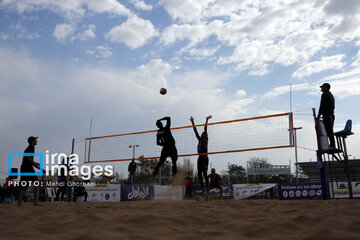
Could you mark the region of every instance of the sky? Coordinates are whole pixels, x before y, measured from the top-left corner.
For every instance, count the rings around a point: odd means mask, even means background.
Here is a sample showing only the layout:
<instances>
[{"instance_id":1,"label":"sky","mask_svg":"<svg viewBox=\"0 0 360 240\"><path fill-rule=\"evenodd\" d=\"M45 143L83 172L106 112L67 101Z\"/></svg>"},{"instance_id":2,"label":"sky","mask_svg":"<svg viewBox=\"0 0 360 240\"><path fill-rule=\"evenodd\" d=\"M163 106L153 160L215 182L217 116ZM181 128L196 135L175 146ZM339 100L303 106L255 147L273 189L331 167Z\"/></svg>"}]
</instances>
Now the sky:
<instances>
[{"instance_id":1,"label":"sky","mask_svg":"<svg viewBox=\"0 0 360 240\"><path fill-rule=\"evenodd\" d=\"M347 138L349 158L360 158L359 144L360 114L356 107L360 102L360 1L354 0L282 0L157 0L148 1L134 0L119 1L113 0L0 0L0 179L6 177L8 164L8 153L17 150L21 153L27 146L27 138L32 135L40 137L36 152L70 153L72 138L76 139L75 152L82 155L84 147L82 139L90 136L90 122L92 117L91 136L98 136L155 129L155 121L165 116L172 116L172 127L190 125L189 116L194 116L196 123L203 123L210 113L214 122L294 111L294 126L303 128L297 131L298 161L315 161L316 141L312 108L318 109L321 95L319 86L325 82L330 83L336 102L334 131L343 129L347 119L353 120L353 135ZM250 157L265 157L273 164L293 164L295 160L294 147L289 149L256 151L210 157L210 164L220 172L225 171L229 162L245 166ZM123 177L127 175L126 163L113 164ZM158 90L164 86L169 92L162 97ZM142 154L140 146L135 154ZM20 161L13 166L20 166Z\"/></svg>"}]
</instances>

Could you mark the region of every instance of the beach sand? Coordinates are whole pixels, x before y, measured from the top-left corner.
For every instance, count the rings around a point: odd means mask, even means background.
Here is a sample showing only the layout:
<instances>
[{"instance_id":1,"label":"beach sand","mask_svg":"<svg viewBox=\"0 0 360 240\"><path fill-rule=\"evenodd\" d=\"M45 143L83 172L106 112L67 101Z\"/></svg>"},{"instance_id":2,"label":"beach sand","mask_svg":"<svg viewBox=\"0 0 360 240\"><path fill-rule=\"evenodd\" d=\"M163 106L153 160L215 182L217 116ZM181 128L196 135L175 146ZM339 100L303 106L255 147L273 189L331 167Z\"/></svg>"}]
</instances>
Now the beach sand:
<instances>
[{"instance_id":1,"label":"beach sand","mask_svg":"<svg viewBox=\"0 0 360 240\"><path fill-rule=\"evenodd\" d=\"M107 239L182 239L186 240L195 239L303 239L329 240L334 239L360 239L360 200L305 200L291 201L269 200L214 200L206 202L202 201L186 200L182 201L147 201L104 203L44 203L40 206L35 207L30 203L25 203L21 208L14 204L0 204L0 239L76 239L80 240Z\"/></svg>"}]
</instances>

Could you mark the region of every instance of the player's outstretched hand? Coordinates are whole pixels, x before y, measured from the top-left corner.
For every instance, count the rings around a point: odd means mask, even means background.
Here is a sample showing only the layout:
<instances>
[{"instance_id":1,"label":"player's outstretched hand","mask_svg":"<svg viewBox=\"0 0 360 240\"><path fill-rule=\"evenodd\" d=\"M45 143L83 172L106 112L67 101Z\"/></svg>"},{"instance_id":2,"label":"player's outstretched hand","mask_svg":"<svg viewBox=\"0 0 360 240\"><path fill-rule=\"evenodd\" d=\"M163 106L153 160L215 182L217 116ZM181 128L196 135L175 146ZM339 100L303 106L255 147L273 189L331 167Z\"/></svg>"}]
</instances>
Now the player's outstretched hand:
<instances>
[{"instance_id":1,"label":"player's outstretched hand","mask_svg":"<svg viewBox=\"0 0 360 240\"><path fill-rule=\"evenodd\" d=\"M212 118L212 115L210 115L206 117L206 120L210 120L208 119Z\"/></svg>"}]
</instances>

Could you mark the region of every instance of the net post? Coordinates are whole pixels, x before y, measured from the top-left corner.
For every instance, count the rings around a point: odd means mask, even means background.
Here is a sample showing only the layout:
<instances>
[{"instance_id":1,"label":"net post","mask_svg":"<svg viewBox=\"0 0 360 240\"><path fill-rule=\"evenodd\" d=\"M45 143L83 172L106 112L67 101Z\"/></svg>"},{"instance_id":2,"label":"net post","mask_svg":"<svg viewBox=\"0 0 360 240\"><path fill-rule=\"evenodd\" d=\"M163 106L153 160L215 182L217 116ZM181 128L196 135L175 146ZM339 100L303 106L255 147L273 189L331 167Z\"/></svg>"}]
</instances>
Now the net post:
<instances>
[{"instance_id":1,"label":"net post","mask_svg":"<svg viewBox=\"0 0 360 240\"><path fill-rule=\"evenodd\" d=\"M293 113L291 112L289 112L289 141L290 145L289 145L290 147L294 146L294 135L293 120Z\"/></svg>"},{"instance_id":2,"label":"net post","mask_svg":"<svg viewBox=\"0 0 360 240\"><path fill-rule=\"evenodd\" d=\"M84 146L85 144L84 155L84 163L86 163L86 161L87 153L86 155L87 151L86 152L87 148L87 140L85 137L85 142Z\"/></svg>"},{"instance_id":3,"label":"net post","mask_svg":"<svg viewBox=\"0 0 360 240\"><path fill-rule=\"evenodd\" d=\"M70 185L68 188L68 202L71 202L72 200L72 184L71 184ZM75 138L72 139L71 156L74 152ZM73 179L73 178L71 175L69 180L70 182L70 183L72 183ZM69 167L71 166L69 162L67 163Z\"/></svg>"},{"instance_id":4,"label":"net post","mask_svg":"<svg viewBox=\"0 0 360 240\"><path fill-rule=\"evenodd\" d=\"M87 158L88 161L86 162L90 162L90 158L91 148L91 137L89 140L88 156L88 160Z\"/></svg>"}]
</instances>

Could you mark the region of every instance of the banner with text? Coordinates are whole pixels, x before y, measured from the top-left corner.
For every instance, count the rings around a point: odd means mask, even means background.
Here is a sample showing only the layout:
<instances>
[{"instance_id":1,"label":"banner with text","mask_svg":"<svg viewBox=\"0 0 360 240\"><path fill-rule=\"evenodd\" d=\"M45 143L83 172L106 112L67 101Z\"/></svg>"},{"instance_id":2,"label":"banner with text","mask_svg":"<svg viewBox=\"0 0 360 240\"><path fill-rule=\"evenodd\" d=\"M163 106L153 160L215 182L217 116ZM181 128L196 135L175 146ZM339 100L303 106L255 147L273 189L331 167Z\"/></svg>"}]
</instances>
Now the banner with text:
<instances>
[{"instance_id":1,"label":"banner with text","mask_svg":"<svg viewBox=\"0 0 360 240\"><path fill-rule=\"evenodd\" d=\"M329 187L332 199L333 198L349 198L349 194L348 183L346 182L331 182L333 183L329 183ZM353 180L352 185L352 189L353 197L356 198L360 198L360 182L354 182ZM331 186L332 184L332 188Z\"/></svg>"},{"instance_id":2,"label":"banner with text","mask_svg":"<svg viewBox=\"0 0 360 240\"><path fill-rule=\"evenodd\" d=\"M147 200L153 200L154 198L154 186L152 185L135 184L127 185L123 185L125 184L121 185L121 201L128 201Z\"/></svg>"},{"instance_id":3,"label":"banner with text","mask_svg":"<svg viewBox=\"0 0 360 240\"><path fill-rule=\"evenodd\" d=\"M87 201L92 202L119 202L120 200L120 193L121 185L119 184L96 184L92 186L86 186L85 188L88 194L88 196Z\"/></svg>"},{"instance_id":4,"label":"banner with text","mask_svg":"<svg viewBox=\"0 0 360 240\"><path fill-rule=\"evenodd\" d=\"M223 196L225 197L230 196L231 189L231 185L229 184L224 184L223 186L222 184L223 190ZM198 195L202 196L202 192L201 185L195 185L194 188L194 195ZM216 188L214 188L210 190L209 193L211 196L220 195L220 189Z\"/></svg>"},{"instance_id":5,"label":"banner with text","mask_svg":"<svg viewBox=\"0 0 360 240\"><path fill-rule=\"evenodd\" d=\"M172 186L158 185L154 185L154 200L182 200L183 196L182 191L182 187L180 186Z\"/></svg>"},{"instance_id":6,"label":"banner with text","mask_svg":"<svg viewBox=\"0 0 360 240\"><path fill-rule=\"evenodd\" d=\"M234 199L237 200L246 198L257 194L263 192L268 189L275 187L277 184L270 183L268 184L233 184Z\"/></svg>"},{"instance_id":7,"label":"banner with text","mask_svg":"<svg viewBox=\"0 0 360 240\"><path fill-rule=\"evenodd\" d=\"M322 199L322 193L321 184L320 182L317 182L313 183L296 183L282 184L278 184L278 194L279 200L286 200L307 199Z\"/></svg>"}]
</instances>

